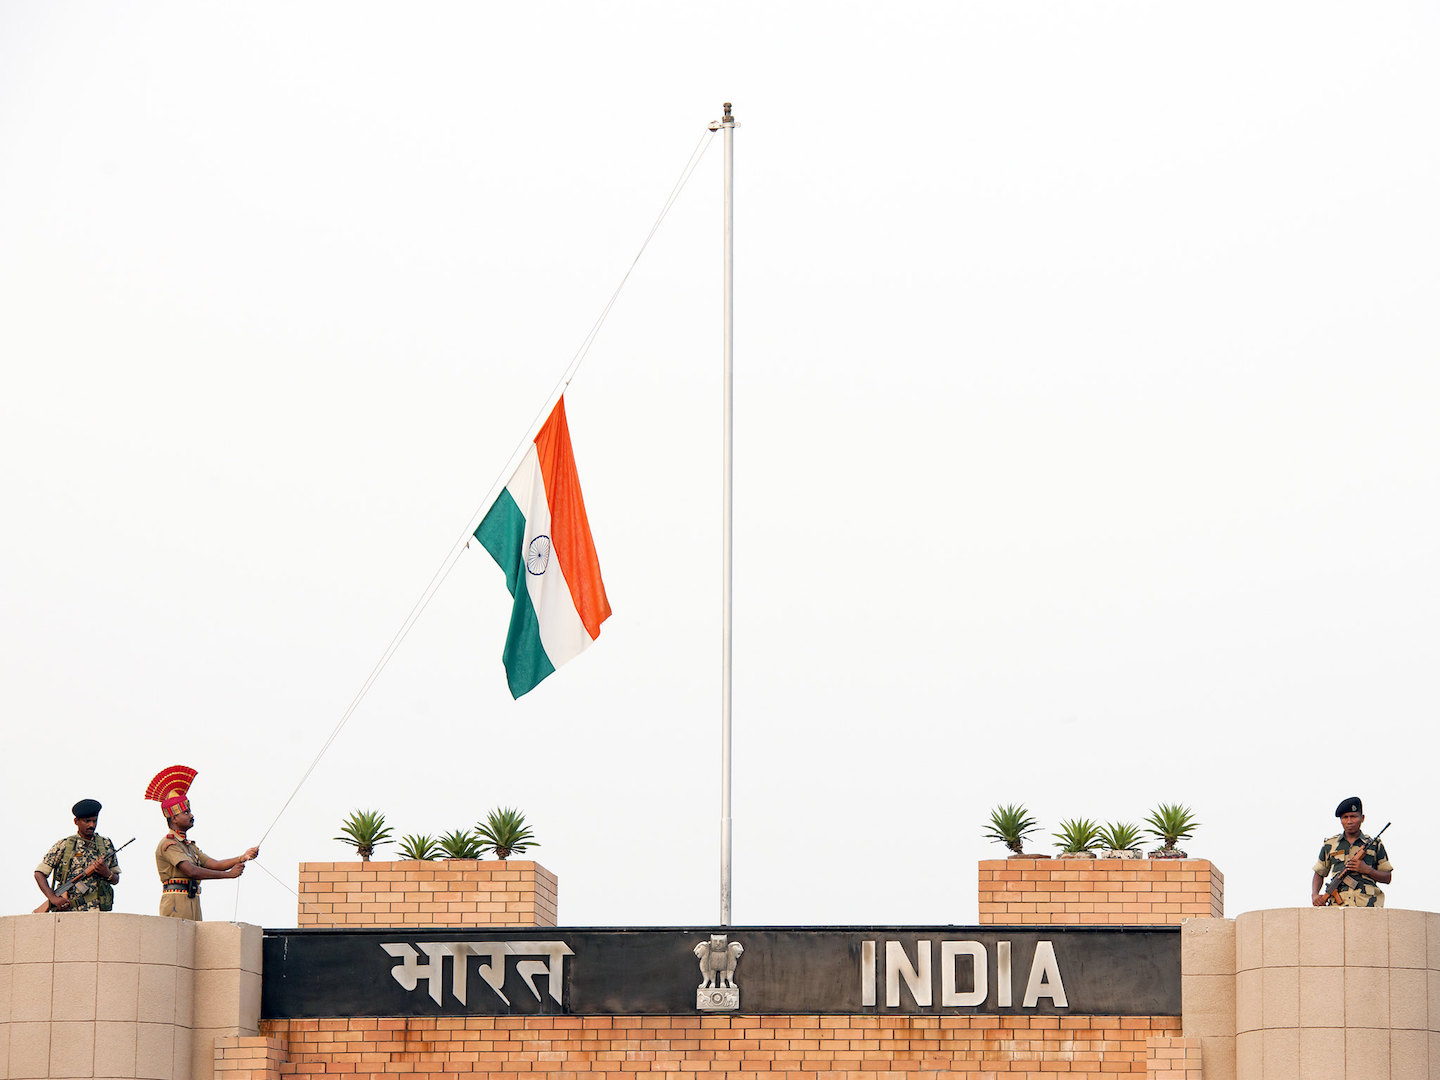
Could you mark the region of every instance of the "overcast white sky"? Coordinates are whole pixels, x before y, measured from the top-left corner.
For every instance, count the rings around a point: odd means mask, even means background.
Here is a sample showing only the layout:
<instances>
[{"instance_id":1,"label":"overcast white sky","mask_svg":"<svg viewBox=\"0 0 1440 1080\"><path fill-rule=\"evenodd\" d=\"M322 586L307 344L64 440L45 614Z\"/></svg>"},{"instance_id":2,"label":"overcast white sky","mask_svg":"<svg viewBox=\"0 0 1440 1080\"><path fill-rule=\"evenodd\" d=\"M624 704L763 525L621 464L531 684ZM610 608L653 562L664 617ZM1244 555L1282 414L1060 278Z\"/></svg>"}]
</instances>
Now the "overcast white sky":
<instances>
[{"instance_id":1,"label":"overcast white sky","mask_svg":"<svg viewBox=\"0 0 1440 1080\"><path fill-rule=\"evenodd\" d=\"M1391 906L1440 910L1433 835L1440 545L1440 200L1440 18L1434 5L1057 3L76 4L0 2L0 652L5 850L0 911L26 911L41 899L29 874L83 795L103 800L102 833L127 840L119 909L154 911L160 813L141 795L153 772L177 761L197 768L195 837L212 855L232 855L264 833L509 457L638 250L692 148L728 99L736 111L735 923L974 923L983 823L996 802L1024 801L1050 832L1067 816L1137 821L1161 800L1191 804L1203 824L1188 849L1226 874L1227 913L1307 903L1310 867L1340 798L1360 793L1397 866ZM350 810L381 808L401 833L464 828L501 803L530 815L567 925L702 925L718 919L722 148L718 137L625 289L566 399L575 449L614 616L594 648L516 703L499 664L510 598L489 555L472 547L265 843L260 869L206 889L207 917L292 926L296 862L347 857L334 835Z\"/></svg>"}]
</instances>

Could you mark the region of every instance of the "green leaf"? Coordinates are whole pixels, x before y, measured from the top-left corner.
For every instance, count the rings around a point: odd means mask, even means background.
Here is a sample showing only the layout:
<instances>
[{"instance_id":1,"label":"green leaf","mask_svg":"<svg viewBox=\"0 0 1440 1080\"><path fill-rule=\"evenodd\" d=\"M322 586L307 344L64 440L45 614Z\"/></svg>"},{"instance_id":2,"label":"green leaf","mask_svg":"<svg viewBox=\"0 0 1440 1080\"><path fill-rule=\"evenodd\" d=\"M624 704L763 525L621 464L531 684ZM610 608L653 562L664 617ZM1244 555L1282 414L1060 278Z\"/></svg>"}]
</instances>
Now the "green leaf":
<instances>
[{"instance_id":1,"label":"green leaf","mask_svg":"<svg viewBox=\"0 0 1440 1080\"><path fill-rule=\"evenodd\" d=\"M526 824L524 814L517 809L501 807L492 810L484 821L476 824L475 833L482 846L482 850L493 852L498 859L504 860L511 854L523 854L528 848L539 846L532 831Z\"/></svg>"},{"instance_id":2,"label":"green leaf","mask_svg":"<svg viewBox=\"0 0 1440 1080\"><path fill-rule=\"evenodd\" d=\"M1173 849L1178 841L1190 838L1199 826L1190 808L1177 803L1171 804L1161 803L1145 820L1147 824L1146 833L1162 841L1164 849Z\"/></svg>"},{"instance_id":3,"label":"green leaf","mask_svg":"<svg viewBox=\"0 0 1440 1080\"><path fill-rule=\"evenodd\" d=\"M1038 824L1022 804L1001 805L992 810L988 827L984 834L985 838L1005 845L1017 854L1022 854L1023 841L1028 836L1038 830Z\"/></svg>"},{"instance_id":4,"label":"green leaf","mask_svg":"<svg viewBox=\"0 0 1440 1080\"><path fill-rule=\"evenodd\" d=\"M400 841L400 859L427 861L436 859L442 852L434 837L427 834L408 834Z\"/></svg>"},{"instance_id":5,"label":"green leaf","mask_svg":"<svg viewBox=\"0 0 1440 1080\"><path fill-rule=\"evenodd\" d=\"M1055 845L1065 854L1086 854L1097 846L1101 827L1094 821L1085 817L1061 821L1059 830L1053 834L1056 841Z\"/></svg>"},{"instance_id":6,"label":"green leaf","mask_svg":"<svg viewBox=\"0 0 1440 1080\"><path fill-rule=\"evenodd\" d=\"M445 857L451 859L480 859L484 853L484 847L479 837L466 830L455 830L438 837L438 844Z\"/></svg>"},{"instance_id":7,"label":"green leaf","mask_svg":"<svg viewBox=\"0 0 1440 1080\"><path fill-rule=\"evenodd\" d=\"M356 848L363 861L367 860L375 848L382 844L390 841L392 830L387 826L384 814L380 811L370 810L363 811L357 810L350 815L341 826L341 835L333 838Z\"/></svg>"},{"instance_id":8,"label":"green leaf","mask_svg":"<svg viewBox=\"0 0 1440 1080\"><path fill-rule=\"evenodd\" d=\"M1099 830L1098 839L1100 846L1107 849L1121 851L1129 850L1136 847L1140 842L1142 834L1139 828L1131 823L1123 823L1117 822L1105 826Z\"/></svg>"}]
</instances>

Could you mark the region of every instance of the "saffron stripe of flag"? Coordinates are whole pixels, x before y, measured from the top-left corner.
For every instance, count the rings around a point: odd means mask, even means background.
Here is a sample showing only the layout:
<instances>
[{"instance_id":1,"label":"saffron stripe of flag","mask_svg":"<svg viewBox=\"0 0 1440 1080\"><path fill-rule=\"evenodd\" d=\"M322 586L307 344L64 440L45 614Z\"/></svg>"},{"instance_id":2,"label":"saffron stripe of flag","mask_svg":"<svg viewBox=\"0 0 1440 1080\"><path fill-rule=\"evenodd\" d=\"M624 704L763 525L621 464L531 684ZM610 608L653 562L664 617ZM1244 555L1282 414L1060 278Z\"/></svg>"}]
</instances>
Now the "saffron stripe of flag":
<instances>
[{"instance_id":1,"label":"saffron stripe of flag","mask_svg":"<svg viewBox=\"0 0 1440 1080\"><path fill-rule=\"evenodd\" d=\"M514 602L503 657L512 698L520 697L591 644L600 632L600 625L611 614L589 525L574 459L562 396L508 483L473 533L501 567Z\"/></svg>"}]
</instances>

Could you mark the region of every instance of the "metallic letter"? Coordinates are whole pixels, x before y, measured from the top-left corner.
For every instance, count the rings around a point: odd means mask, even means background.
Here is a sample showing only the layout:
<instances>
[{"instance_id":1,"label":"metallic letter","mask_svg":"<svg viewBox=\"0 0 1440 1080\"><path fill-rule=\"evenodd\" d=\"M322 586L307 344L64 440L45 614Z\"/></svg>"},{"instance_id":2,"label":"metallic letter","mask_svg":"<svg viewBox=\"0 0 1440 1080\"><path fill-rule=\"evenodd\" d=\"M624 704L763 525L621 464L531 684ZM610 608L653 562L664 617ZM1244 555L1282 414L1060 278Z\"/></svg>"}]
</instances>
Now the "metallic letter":
<instances>
[{"instance_id":1,"label":"metallic letter","mask_svg":"<svg viewBox=\"0 0 1440 1080\"><path fill-rule=\"evenodd\" d=\"M997 1007L1008 1008L1012 1006L1012 1000L1013 980L1011 958L1011 941L999 941L997 945Z\"/></svg>"},{"instance_id":2,"label":"metallic letter","mask_svg":"<svg viewBox=\"0 0 1440 1080\"><path fill-rule=\"evenodd\" d=\"M862 970L861 975L862 1007L873 1007L876 1003L876 943L872 940L862 941L861 954L861 960Z\"/></svg>"},{"instance_id":3,"label":"metallic letter","mask_svg":"<svg viewBox=\"0 0 1440 1080\"><path fill-rule=\"evenodd\" d=\"M407 991L415 990L420 979L427 981L429 994L437 1005L442 1004L443 982L443 958L448 950L445 945L436 943L421 943L421 947L426 953L429 962L424 965L417 965L418 952L408 944L390 943L380 945L391 956L401 959L402 963L392 969L392 977Z\"/></svg>"},{"instance_id":4,"label":"metallic letter","mask_svg":"<svg viewBox=\"0 0 1440 1080\"><path fill-rule=\"evenodd\" d=\"M1033 1008L1040 996L1048 996L1057 1007L1066 1008L1068 1003L1052 943L1046 940L1038 941L1023 1001L1023 1008Z\"/></svg>"},{"instance_id":5,"label":"metallic letter","mask_svg":"<svg viewBox=\"0 0 1440 1080\"><path fill-rule=\"evenodd\" d=\"M533 980L535 975L548 973L548 990L552 998L559 1004L562 1000L563 957L573 955L573 951L563 941L540 941L531 943L513 942L509 945L514 952L541 953L548 957L548 961L518 961L516 965L517 970L536 999L541 1000Z\"/></svg>"},{"instance_id":6,"label":"metallic letter","mask_svg":"<svg viewBox=\"0 0 1440 1080\"><path fill-rule=\"evenodd\" d=\"M898 1007L900 1003L900 990L899 979L902 975L917 1006L927 1007L932 1004L931 969L931 943L927 940L917 943L919 970L912 966L900 941L886 941L886 983L887 1007Z\"/></svg>"},{"instance_id":7,"label":"metallic letter","mask_svg":"<svg viewBox=\"0 0 1440 1080\"><path fill-rule=\"evenodd\" d=\"M986 951L981 943L972 941L941 941L941 988L942 1006L976 1007L984 1003L988 993L988 967ZM969 955L973 962L972 970L973 978L972 989L964 993L958 992L956 984L956 958L961 955Z\"/></svg>"}]
</instances>

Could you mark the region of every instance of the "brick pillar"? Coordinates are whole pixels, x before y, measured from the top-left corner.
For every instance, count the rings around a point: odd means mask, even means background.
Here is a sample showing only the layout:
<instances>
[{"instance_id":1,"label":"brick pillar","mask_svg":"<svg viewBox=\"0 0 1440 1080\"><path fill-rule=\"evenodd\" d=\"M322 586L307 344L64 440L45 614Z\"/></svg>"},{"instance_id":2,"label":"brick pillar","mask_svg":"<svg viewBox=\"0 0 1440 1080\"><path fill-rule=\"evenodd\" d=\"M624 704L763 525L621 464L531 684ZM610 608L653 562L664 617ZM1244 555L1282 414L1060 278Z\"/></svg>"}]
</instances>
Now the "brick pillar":
<instances>
[{"instance_id":1,"label":"brick pillar","mask_svg":"<svg viewBox=\"0 0 1440 1080\"><path fill-rule=\"evenodd\" d=\"M558 913L558 882L555 875L531 860L456 860L404 861L300 863L297 926L303 928L426 928L555 926Z\"/></svg>"},{"instance_id":2,"label":"brick pillar","mask_svg":"<svg viewBox=\"0 0 1440 1080\"><path fill-rule=\"evenodd\" d=\"M1191 917L1223 918L1223 876L1208 860L1142 859L1057 859L1013 858L1001 860L984 860L979 863L979 924L987 925L1170 925Z\"/></svg>"}]
</instances>

